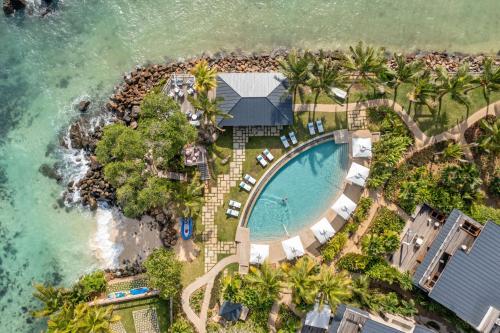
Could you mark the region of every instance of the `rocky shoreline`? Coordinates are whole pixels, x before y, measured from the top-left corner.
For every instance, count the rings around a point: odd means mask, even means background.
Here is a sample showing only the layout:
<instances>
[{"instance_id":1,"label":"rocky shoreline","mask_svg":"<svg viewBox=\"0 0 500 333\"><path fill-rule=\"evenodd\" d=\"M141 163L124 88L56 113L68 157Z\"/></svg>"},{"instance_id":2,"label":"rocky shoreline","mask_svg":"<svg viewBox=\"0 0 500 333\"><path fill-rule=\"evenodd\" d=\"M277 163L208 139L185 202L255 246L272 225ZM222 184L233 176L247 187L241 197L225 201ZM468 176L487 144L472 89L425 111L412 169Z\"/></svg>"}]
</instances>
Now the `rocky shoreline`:
<instances>
[{"instance_id":1,"label":"rocky shoreline","mask_svg":"<svg viewBox=\"0 0 500 333\"><path fill-rule=\"evenodd\" d=\"M26 0L3 0L3 11L6 16L10 16L15 14L19 12L27 12L30 16L35 10L34 5ZM43 17L51 13L57 6L57 0L41 0L40 5L38 9L40 9L40 16Z\"/></svg>"},{"instance_id":2,"label":"rocky shoreline","mask_svg":"<svg viewBox=\"0 0 500 333\"><path fill-rule=\"evenodd\" d=\"M286 50L279 49L266 54L220 53L167 63L136 67L132 72L123 75L123 81L115 90L105 105L105 110L111 114L111 122L122 123L135 128L139 117L141 101L150 90L163 83L174 73L187 73L201 59L207 60L210 65L220 72L254 72L277 71L279 67L278 60L287 54ZM89 168L85 176L77 182L67 184L67 190L64 195L66 202L70 201L74 191L80 191L80 204L96 210L99 202L105 201L110 205L115 205L115 190L104 179L102 167L97 161L94 155L96 145L102 134L103 123L90 127L88 117L82 117L70 126L69 131L70 146L74 149L83 149L89 159ZM481 71L481 63L484 57L483 55L472 56L463 54L438 52L418 52L407 55L408 60L421 59L430 67L444 66L451 72L455 71L462 62L469 61L471 68L471 72L477 73ZM163 245L169 247L175 245L177 234L173 227L175 220L170 212L158 210L149 213L157 225ZM142 268L139 262L133 263L122 263L124 268L109 271L119 277L142 273ZM85 113L89 105L88 101L82 101L77 107L81 113ZM326 56L336 60L340 54L336 51L327 51ZM393 66L392 60L388 59L388 65ZM45 167L44 172L51 175Z\"/></svg>"}]
</instances>

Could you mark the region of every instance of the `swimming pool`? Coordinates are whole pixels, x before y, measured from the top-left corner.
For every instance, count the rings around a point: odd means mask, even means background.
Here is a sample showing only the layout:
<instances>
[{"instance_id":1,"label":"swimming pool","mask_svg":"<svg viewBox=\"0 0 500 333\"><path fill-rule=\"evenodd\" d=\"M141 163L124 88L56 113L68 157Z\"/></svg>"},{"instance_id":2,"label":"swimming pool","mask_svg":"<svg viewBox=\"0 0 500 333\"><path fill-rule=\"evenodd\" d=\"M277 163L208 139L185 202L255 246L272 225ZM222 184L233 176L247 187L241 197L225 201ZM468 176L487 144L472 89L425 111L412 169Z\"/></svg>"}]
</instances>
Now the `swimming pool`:
<instances>
[{"instance_id":1,"label":"swimming pool","mask_svg":"<svg viewBox=\"0 0 500 333\"><path fill-rule=\"evenodd\" d=\"M293 158L277 171L262 190L257 199L250 214L247 225L250 230L250 240L255 241L270 241L284 238L295 234L301 229L318 221L321 216L329 207L332 203L334 196L340 191L346 175L348 163L348 144L337 144L330 140L306 150Z\"/></svg>"}]
</instances>

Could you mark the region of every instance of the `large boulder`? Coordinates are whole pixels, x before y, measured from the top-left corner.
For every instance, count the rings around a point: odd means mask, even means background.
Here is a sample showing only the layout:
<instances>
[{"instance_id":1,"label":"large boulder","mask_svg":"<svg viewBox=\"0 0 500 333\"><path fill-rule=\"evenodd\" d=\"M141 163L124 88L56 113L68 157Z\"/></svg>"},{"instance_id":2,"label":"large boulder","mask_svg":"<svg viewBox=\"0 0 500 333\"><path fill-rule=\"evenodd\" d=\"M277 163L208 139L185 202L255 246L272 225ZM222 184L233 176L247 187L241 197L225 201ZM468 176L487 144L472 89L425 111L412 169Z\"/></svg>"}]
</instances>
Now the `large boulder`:
<instances>
[{"instance_id":1,"label":"large boulder","mask_svg":"<svg viewBox=\"0 0 500 333\"><path fill-rule=\"evenodd\" d=\"M26 0L4 0L3 3L3 10L6 16L7 15L11 15L16 11L25 9L27 5Z\"/></svg>"}]
</instances>

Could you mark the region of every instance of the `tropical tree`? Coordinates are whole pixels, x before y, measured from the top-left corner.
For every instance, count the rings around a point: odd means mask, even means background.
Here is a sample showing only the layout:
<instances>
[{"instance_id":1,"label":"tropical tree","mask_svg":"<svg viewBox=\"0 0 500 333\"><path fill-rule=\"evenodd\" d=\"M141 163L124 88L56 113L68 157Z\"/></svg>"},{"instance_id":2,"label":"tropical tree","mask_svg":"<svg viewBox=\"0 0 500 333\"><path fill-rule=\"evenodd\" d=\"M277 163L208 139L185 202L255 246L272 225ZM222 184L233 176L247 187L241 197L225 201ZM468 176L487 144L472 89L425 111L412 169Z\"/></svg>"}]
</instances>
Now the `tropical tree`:
<instances>
[{"instance_id":1,"label":"tropical tree","mask_svg":"<svg viewBox=\"0 0 500 333\"><path fill-rule=\"evenodd\" d=\"M389 87L393 88L394 94L393 101L396 102L397 98L398 89L401 84L412 83L422 71L424 67L424 62L417 60L418 61L407 62L405 56L401 54L394 53L394 68L388 70L388 79L389 79L387 83Z\"/></svg>"},{"instance_id":2,"label":"tropical tree","mask_svg":"<svg viewBox=\"0 0 500 333\"><path fill-rule=\"evenodd\" d=\"M167 299L177 295L180 291L179 287L181 284L180 278L182 266L180 262L177 259L174 252L163 248L160 248L153 251L144 262L144 266L146 269L146 273L150 287L160 290L160 297Z\"/></svg>"},{"instance_id":3,"label":"tropical tree","mask_svg":"<svg viewBox=\"0 0 500 333\"><path fill-rule=\"evenodd\" d=\"M441 175L440 183L450 192L459 194L463 200L472 201L477 195L477 193L482 183L482 179L480 177L479 171L474 163L465 163L458 165L451 165L444 168Z\"/></svg>"},{"instance_id":4,"label":"tropical tree","mask_svg":"<svg viewBox=\"0 0 500 333\"><path fill-rule=\"evenodd\" d=\"M294 302L298 305L313 304L316 296L316 291L314 275L316 274L317 267L314 261L309 256L304 256L296 261L295 265L285 264L283 265L283 269L286 275L287 284L292 290L292 297Z\"/></svg>"},{"instance_id":5,"label":"tropical tree","mask_svg":"<svg viewBox=\"0 0 500 333\"><path fill-rule=\"evenodd\" d=\"M494 123L490 123L483 119L481 123L481 128L485 133L480 137L479 142L479 147L483 149L484 151L494 153L500 153L500 119L497 119Z\"/></svg>"},{"instance_id":6,"label":"tropical tree","mask_svg":"<svg viewBox=\"0 0 500 333\"><path fill-rule=\"evenodd\" d=\"M204 202L203 195L204 184L200 182L198 173L193 178L189 183L177 183L177 191L174 191L174 199L177 208L178 214L183 216L197 218L199 215Z\"/></svg>"},{"instance_id":7,"label":"tropical tree","mask_svg":"<svg viewBox=\"0 0 500 333\"><path fill-rule=\"evenodd\" d=\"M345 58L343 64L344 66L353 77L350 85L348 86L347 90L348 94L355 83L359 83L366 87L370 87L375 89L379 81L378 77L381 72L386 70L385 61L382 49L378 49L368 46L364 47L363 43L359 42L355 47L351 46L349 48L349 53Z\"/></svg>"},{"instance_id":8,"label":"tropical tree","mask_svg":"<svg viewBox=\"0 0 500 333\"><path fill-rule=\"evenodd\" d=\"M207 92L216 87L217 85L216 77L217 73L214 68L210 68L206 60L201 60L191 69L191 73L195 78L195 84L194 86L197 92L201 93L203 92Z\"/></svg>"},{"instance_id":9,"label":"tropical tree","mask_svg":"<svg viewBox=\"0 0 500 333\"><path fill-rule=\"evenodd\" d=\"M341 303L347 300L351 297L351 280L345 271L336 273L333 266L322 264L319 273L315 278L316 282L315 285L317 289L315 290L317 294L318 300L320 307L327 302L333 309L334 308Z\"/></svg>"},{"instance_id":10,"label":"tropical tree","mask_svg":"<svg viewBox=\"0 0 500 333\"><path fill-rule=\"evenodd\" d=\"M465 106L467 110L467 117L469 113L470 100L467 94L468 89L472 87L473 79L469 72L469 64L465 61L458 69L456 73L450 76L447 69L442 66L438 67L436 71L436 87L438 103L438 114L440 114L442 104L442 100L445 95L449 94L451 99Z\"/></svg>"},{"instance_id":11,"label":"tropical tree","mask_svg":"<svg viewBox=\"0 0 500 333\"><path fill-rule=\"evenodd\" d=\"M370 290L370 279L367 275L362 275L352 281L352 295L355 300L363 307L367 307L371 308L371 299L372 293Z\"/></svg>"},{"instance_id":12,"label":"tropical tree","mask_svg":"<svg viewBox=\"0 0 500 333\"><path fill-rule=\"evenodd\" d=\"M411 80L411 88L407 95L409 102L408 109L408 113L410 113L412 104L418 105L420 106L424 105L428 107L431 111L434 109L434 99L436 96L436 87L431 80L431 74L429 70L424 70L424 71L415 76Z\"/></svg>"},{"instance_id":13,"label":"tropical tree","mask_svg":"<svg viewBox=\"0 0 500 333\"><path fill-rule=\"evenodd\" d=\"M314 111L316 108L318 98L321 93L325 93L327 95L335 102L339 104L343 104L343 100L341 100L334 94L330 91L333 87L342 88L346 87L346 82L347 76L342 71L339 63L325 57L322 51L319 56L314 59L312 68L308 76L306 83L314 94Z\"/></svg>"},{"instance_id":14,"label":"tropical tree","mask_svg":"<svg viewBox=\"0 0 500 333\"><path fill-rule=\"evenodd\" d=\"M442 153L444 158L449 159L460 161L464 161L462 160L463 152L462 147L460 144L456 143L449 143Z\"/></svg>"},{"instance_id":15,"label":"tropical tree","mask_svg":"<svg viewBox=\"0 0 500 333\"><path fill-rule=\"evenodd\" d=\"M43 303L43 308L39 310L33 312L33 316L39 318L49 316L58 311L62 307L66 300L70 291L63 288L57 288L52 286L48 286L41 284L35 284L34 288L37 290L33 294L33 296Z\"/></svg>"},{"instance_id":16,"label":"tropical tree","mask_svg":"<svg viewBox=\"0 0 500 333\"><path fill-rule=\"evenodd\" d=\"M275 301L278 297L280 291L282 287L283 276L283 272L279 269L275 269L270 266L267 262L264 262L259 268L252 266L251 265L249 274L245 276L246 282L252 287L256 289L261 296L265 299L271 300Z\"/></svg>"},{"instance_id":17,"label":"tropical tree","mask_svg":"<svg viewBox=\"0 0 500 333\"><path fill-rule=\"evenodd\" d=\"M473 81L473 83L478 84L471 89L474 89L481 86L483 94L485 100L487 104L487 114L488 114L490 102L490 97L491 93L496 91L500 91L500 66L495 66L492 58L488 57L483 60L482 66L483 70Z\"/></svg>"},{"instance_id":18,"label":"tropical tree","mask_svg":"<svg viewBox=\"0 0 500 333\"><path fill-rule=\"evenodd\" d=\"M310 52L306 52L302 54L298 54L297 50L293 49L284 59L277 61L284 75L287 79L288 83L288 90L292 96L293 102L295 105L296 96L298 92L301 103L303 103L303 99L304 95L303 89L306 84L306 82L309 78L309 73L311 69L312 65L312 56Z\"/></svg>"},{"instance_id":19,"label":"tropical tree","mask_svg":"<svg viewBox=\"0 0 500 333\"><path fill-rule=\"evenodd\" d=\"M202 126L206 129L209 125L221 131L225 131L220 127L218 125L218 119L225 119L232 118L232 115L229 114L220 109L220 104L223 100L223 98L219 97L211 100L206 92L200 92L196 97L188 96L188 99L195 109L199 110L203 112L203 119Z\"/></svg>"},{"instance_id":20,"label":"tropical tree","mask_svg":"<svg viewBox=\"0 0 500 333\"><path fill-rule=\"evenodd\" d=\"M233 302L237 302L238 300L237 298L240 292L242 287L242 283L243 283L240 275L233 275L229 274L223 279L222 284L222 293L223 297L225 300L229 300Z\"/></svg>"},{"instance_id":21,"label":"tropical tree","mask_svg":"<svg viewBox=\"0 0 500 333\"><path fill-rule=\"evenodd\" d=\"M101 333L112 333L110 324L119 321L120 317L117 315L113 315L113 311L112 307L90 306L86 303L79 303L74 310L74 316L70 324L70 332L78 332Z\"/></svg>"}]
</instances>

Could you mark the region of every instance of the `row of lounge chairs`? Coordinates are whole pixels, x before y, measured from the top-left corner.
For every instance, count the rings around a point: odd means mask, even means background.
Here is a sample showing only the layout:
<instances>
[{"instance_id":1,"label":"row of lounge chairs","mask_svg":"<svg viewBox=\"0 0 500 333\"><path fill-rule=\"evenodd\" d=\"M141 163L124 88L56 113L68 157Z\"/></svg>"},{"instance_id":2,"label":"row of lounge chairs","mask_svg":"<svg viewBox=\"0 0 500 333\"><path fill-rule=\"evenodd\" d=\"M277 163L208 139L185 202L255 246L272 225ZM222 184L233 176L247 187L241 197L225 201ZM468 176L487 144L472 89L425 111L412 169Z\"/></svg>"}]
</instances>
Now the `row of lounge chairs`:
<instances>
[{"instance_id":1,"label":"row of lounge chairs","mask_svg":"<svg viewBox=\"0 0 500 333\"><path fill-rule=\"evenodd\" d=\"M321 118L315 121L319 135L320 134L324 133L324 129ZM314 122L309 122L308 125L309 132L311 136L316 134L316 131L314 126Z\"/></svg>"},{"instance_id":2,"label":"row of lounge chairs","mask_svg":"<svg viewBox=\"0 0 500 333\"><path fill-rule=\"evenodd\" d=\"M274 157L269 150L269 149L266 148L262 153L262 154L257 155L256 159L262 167L266 167L268 164L268 162L270 162L274 160Z\"/></svg>"},{"instance_id":3,"label":"row of lounge chairs","mask_svg":"<svg viewBox=\"0 0 500 333\"><path fill-rule=\"evenodd\" d=\"M252 186L256 184L256 179L251 176L252 175L246 174L245 174L243 178L243 180L239 185L240 189L250 192L252 188ZM237 218L239 215L239 209L241 209L242 204L239 202L234 200L230 200L228 205L229 207L226 212L227 215Z\"/></svg>"},{"instance_id":4,"label":"row of lounge chairs","mask_svg":"<svg viewBox=\"0 0 500 333\"><path fill-rule=\"evenodd\" d=\"M280 137L282 143L285 149L289 148L290 146L290 145L286 136L284 135ZM292 145L296 145L298 142L297 138L296 137L294 132L290 132L288 135L290 138Z\"/></svg>"}]
</instances>

